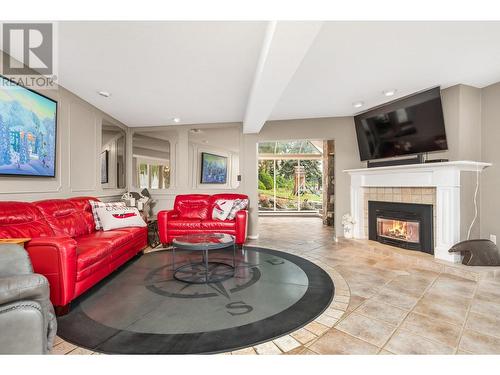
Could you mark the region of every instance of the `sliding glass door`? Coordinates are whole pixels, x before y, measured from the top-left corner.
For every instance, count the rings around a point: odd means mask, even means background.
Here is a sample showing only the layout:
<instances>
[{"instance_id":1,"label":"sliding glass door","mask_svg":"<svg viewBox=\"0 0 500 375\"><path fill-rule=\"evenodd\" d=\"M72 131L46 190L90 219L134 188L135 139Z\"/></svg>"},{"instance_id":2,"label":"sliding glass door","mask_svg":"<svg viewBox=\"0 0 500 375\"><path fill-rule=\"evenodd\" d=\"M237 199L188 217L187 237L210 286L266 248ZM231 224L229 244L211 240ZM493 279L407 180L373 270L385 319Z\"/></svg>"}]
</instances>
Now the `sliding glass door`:
<instances>
[{"instance_id":1,"label":"sliding glass door","mask_svg":"<svg viewBox=\"0 0 500 375\"><path fill-rule=\"evenodd\" d=\"M289 212L319 212L322 207L322 178L323 174L322 151L321 142L304 141L275 142L265 142L259 144L259 211L280 213Z\"/></svg>"},{"instance_id":2,"label":"sliding glass door","mask_svg":"<svg viewBox=\"0 0 500 375\"><path fill-rule=\"evenodd\" d=\"M298 194L298 188L295 174L298 167L298 160L293 160L281 159L279 160L275 160L276 164L276 177L275 175L276 183L275 190L276 198L275 211L297 211L299 207Z\"/></svg>"}]
</instances>

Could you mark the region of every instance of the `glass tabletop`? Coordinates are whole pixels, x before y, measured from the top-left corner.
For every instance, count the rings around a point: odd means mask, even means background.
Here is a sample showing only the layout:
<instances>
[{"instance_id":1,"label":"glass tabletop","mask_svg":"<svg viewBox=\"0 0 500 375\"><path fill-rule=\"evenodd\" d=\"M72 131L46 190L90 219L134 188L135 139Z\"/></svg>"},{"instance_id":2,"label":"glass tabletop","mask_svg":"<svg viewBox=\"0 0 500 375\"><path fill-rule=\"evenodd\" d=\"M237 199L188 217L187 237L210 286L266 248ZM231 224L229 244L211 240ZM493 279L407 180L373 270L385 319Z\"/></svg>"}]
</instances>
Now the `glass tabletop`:
<instances>
[{"instance_id":1,"label":"glass tabletop","mask_svg":"<svg viewBox=\"0 0 500 375\"><path fill-rule=\"evenodd\" d=\"M233 245L234 245L234 236L228 234L218 233L211 233L209 234L192 234L184 235L177 237L173 240L173 245L174 247L192 250L202 250L219 249Z\"/></svg>"}]
</instances>

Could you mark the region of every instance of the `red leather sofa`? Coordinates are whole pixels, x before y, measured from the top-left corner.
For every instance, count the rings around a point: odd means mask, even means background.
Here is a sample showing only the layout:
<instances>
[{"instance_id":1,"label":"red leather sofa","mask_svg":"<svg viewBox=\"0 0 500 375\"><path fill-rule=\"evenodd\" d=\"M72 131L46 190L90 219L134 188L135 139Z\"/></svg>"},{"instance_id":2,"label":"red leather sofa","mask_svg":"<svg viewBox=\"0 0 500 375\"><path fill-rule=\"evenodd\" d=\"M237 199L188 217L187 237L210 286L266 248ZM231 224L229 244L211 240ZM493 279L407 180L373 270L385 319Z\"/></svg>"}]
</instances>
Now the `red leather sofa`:
<instances>
[{"instance_id":1,"label":"red leather sofa","mask_svg":"<svg viewBox=\"0 0 500 375\"><path fill-rule=\"evenodd\" d=\"M248 196L239 194L218 194L214 195L194 194L189 195L178 195L175 200L173 210L166 210L158 212L158 229L161 243L165 245L170 244L176 236L195 233L225 233L235 236L235 240L236 244L240 245L244 244L247 234L247 222L248 214L246 210L241 210L237 212L234 220L229 220L221 221L212 219L212 212L216 201L220 199L248 199Z\"/></svg>"},{"instance_id":2,"label":"red leather sofa","mask_svg":"<svg viewBox=\"0 0 500 375\"><path fill-rule=\"evenodd\" d=\"M92 197L76 197L78 198L45 200L31 203L7 201L0 202L0 238L32 238L25 245L36 273L43 274L49 280L51 301L56 308L56 312L60 315L68 312L70 302L108 275L147 246L147 228L132 227L104 232L96 231L89 200L98 200Z\"/></svg>"}]
</instances>

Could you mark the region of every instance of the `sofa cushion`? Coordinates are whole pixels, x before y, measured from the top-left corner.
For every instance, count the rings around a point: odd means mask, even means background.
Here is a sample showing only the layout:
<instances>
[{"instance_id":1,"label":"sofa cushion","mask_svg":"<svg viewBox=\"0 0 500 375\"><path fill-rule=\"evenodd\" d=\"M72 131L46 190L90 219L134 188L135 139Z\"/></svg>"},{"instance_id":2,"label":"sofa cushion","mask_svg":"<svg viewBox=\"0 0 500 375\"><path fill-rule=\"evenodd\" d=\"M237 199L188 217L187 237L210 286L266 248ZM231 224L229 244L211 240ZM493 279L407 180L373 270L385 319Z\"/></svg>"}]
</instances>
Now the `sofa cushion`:
<instances>
[{"instance_id":1,"label":"sofa cushion","mask_svg":"<svg viewBox=\"0 0 500 375\"><path fill-rule=\"evenodd\" d=\"M177 219L173 219L168 221L168 227L169 229L178 230L192 230L201 229L201 225L202 221L200 219L178 218Z\"/></svg>"},{"instance_id":2,"label":"sofa cushion","mask_svg":"<svg viewBox=\"0 0 500 375\"><path fill-rule=\"evenodd\" d=\"M132 246L140 237L144 235L146 228L135 227L109 231L97 231L91 234L80 236L75 238L77 245L77 280L81 280L91 275L112 261L112 259L122 254L125 250L129 250Z\"/></svg>"},{"instance_id":3,"label":"sofa cushion","mask_svg":"<svg viewBox=\"0 0 500 375\"><path fill-rule=\"evenodd\" d=\"M209 195L199 194L194 194L190 195L180 195L176 196L174 206L174 210L178 213L180 218L193 219L197 219L204 220L208 218L210 197Z\"/></svg>"},{"instance_id":4,"label":"sofa cushion","mask_svg":"<svg viewBox=\"0 0 500 375\"><path fill-rule=\"evenodd\" d=\"M113 242L111 238L96 238L95 234L88 236L84 236L75 238L77 244L76 248L77 254L77 272L82 270L100 261L105 258L108 258L108 255L112 252L113 248Z\"/></svg>"},{"instance_id":5,"label":"sofa cushion","mask_svg":"<svg viewBox=\"0 0 500 375\"><path fill-rule=\"evenodd\" d=\"M38 208L31 203L23 202L3 201L5 202L0 202L0 238L32 238L53 236L54 232Z\"/></svg>"},{"instance_id":6,"label":"sofa cushion","mask_svg":"<svg viewBox=\"0 0 500 375\"><path fill-rule=\"evenodd\" d=\"M107 233L111 233L116 231L121 233L131 235L131 238L135 239L144 235L147 234L147 228L143 227L126 227L128 228L123 228L109 232Z\"/></svg>"},{"instance_id":7,"label":"sofa cushion","mask_svg":"<svg viewBox=\"0 0 500 375\"><path fill-rule=\"evenodd\" d=\"M234 230L235 228L235 221L233 220L227 220L223 221L219 220L205 220L201 222L201 227L202 229L211 230Z\"/></svg>"},{"instance_id":8,"label":"sofa cushion","mask_svg":"<svg viewBox=\"0 0 500 375\"><path fill-rule=\"evenodd\" d=\"M113 246L120 246L125 243L133 239L134 235L132 233L124 232L118 230L108 231L109 232L98 231L94 233L77 237L74 239L77 243L77 251L79 245L86 247L88 245L95 241L96 244L99 243L111 244Z\"/></svg>"},{"instance_id":9,"label":"sofa cushion","mask_svg":"<svg viewBox=\"0 0 500 375\"><path fill-rule=\"evenodd\" d=\"M81 197L74 197L67 200L71 202L77 207L77 209L81 211L86 224L88 228L88 233L93 233L96 229L92 210L89 202L92 201L100 202L99 199L92 197L85 196Z\"/></svg>"},{"instance_id":10,"label":"sofa cushion","mask_svg":"<svg viewBox=\"0 0 500 375\"><path fill-rule=\"evenodd\" d=\"M61 199L53 199L34 202L34 204L41 212L45 217L50 226L56 235L63 235L71 237L75 237L90 233L89 227L81 210L69 200Z\"/></svg>"}]
</instances>

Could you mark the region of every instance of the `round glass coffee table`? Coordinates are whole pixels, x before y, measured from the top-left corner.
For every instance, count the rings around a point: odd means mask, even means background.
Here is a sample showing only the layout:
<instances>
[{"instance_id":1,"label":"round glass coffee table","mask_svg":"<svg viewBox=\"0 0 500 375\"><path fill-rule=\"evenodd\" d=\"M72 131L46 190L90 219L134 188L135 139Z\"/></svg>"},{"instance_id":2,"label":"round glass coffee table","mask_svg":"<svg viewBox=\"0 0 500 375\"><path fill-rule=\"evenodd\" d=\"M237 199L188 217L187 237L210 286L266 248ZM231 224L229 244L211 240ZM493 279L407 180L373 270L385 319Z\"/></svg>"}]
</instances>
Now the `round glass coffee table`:
<instances>
[{"instance_id":1,"label":"round glass coffee table","mask_svg":"<svg viewBox=\"0 0 500 375\"><path fill-rule=\"evenodd\" d=\"M235 268L235 264L236 246L234 237L230 235L221 233L213 233L209 234L192 234L180 236L175 238L172 243L173 247L173 259L174 279L193 284L199 284L220 282L228 279L234 276ZM175 268L175 250L181 250L193 252L201 252L202 258L200 262L191 262ZM209 252L226 248L232 247L232 265L219 261L209 261Z\"/></svg>"}]
</instances>

